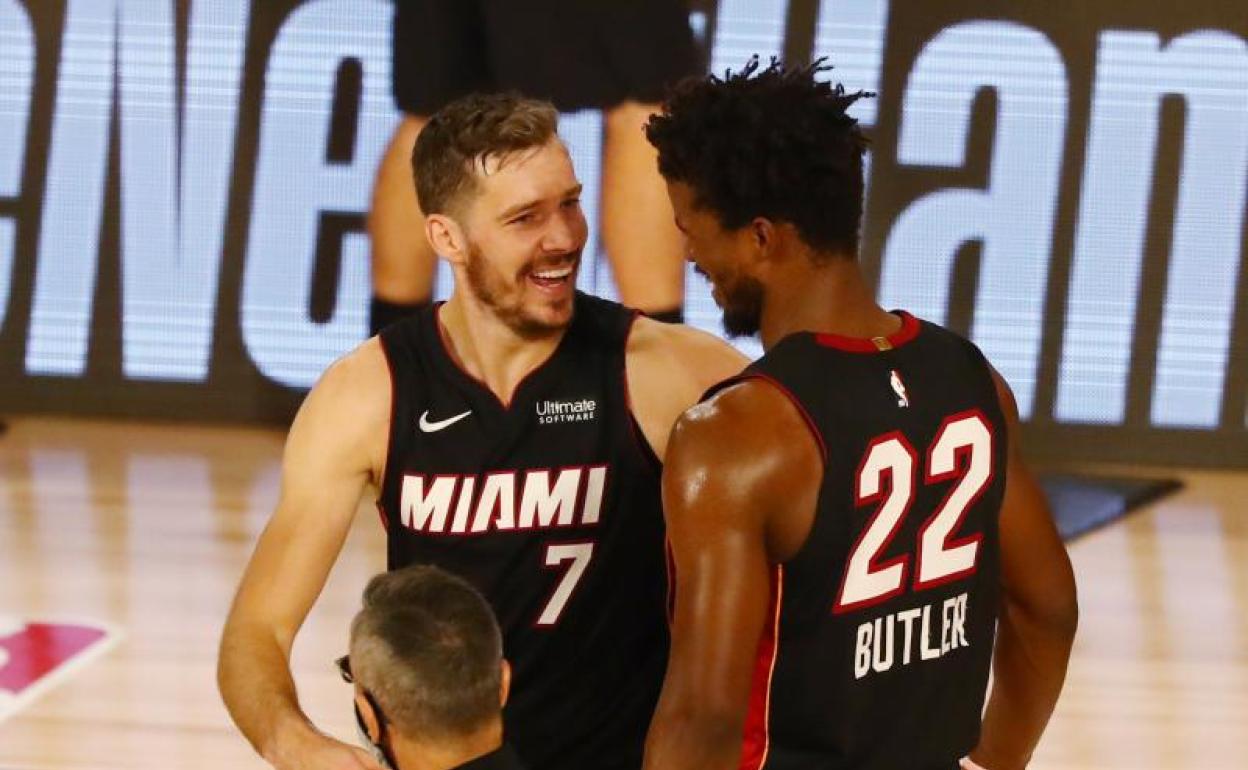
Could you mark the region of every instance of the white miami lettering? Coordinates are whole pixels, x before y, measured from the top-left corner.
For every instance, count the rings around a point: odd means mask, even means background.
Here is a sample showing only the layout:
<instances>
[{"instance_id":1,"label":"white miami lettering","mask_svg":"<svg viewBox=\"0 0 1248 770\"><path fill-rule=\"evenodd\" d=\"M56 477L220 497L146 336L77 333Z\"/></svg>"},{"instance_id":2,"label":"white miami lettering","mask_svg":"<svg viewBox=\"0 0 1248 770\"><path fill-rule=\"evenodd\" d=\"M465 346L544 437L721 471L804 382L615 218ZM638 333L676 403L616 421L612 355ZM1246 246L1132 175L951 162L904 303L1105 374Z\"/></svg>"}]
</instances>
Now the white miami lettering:
<instances>
[{"instance_id":1,"label":"white miami lettering","mask_svg":"<svg viewBox=\"0 0 1248 770\"><path fill-rule=\"evenodd\" d=\"M445 528L447 513L459 479L455 476L436 476L430 479L420 475L406 475L403 479L401 494L400 515L403 526L418 531L441 531Z\"/></svg>"},{"instance_id":2,"label":"white miami lettering","mask_svg":"<svg viewBox=\"0 0 1248 770\"><path fill-rule=\"evenodd\" d=\"M597 465L520 471L497 471L471 475L440 475L408 474L402 479L400 507L402 525L412 531L433 534L470 535L496 531L518 531L593 526L599 523L608 474L608 465Z\"/></svg>"}]
</instances>

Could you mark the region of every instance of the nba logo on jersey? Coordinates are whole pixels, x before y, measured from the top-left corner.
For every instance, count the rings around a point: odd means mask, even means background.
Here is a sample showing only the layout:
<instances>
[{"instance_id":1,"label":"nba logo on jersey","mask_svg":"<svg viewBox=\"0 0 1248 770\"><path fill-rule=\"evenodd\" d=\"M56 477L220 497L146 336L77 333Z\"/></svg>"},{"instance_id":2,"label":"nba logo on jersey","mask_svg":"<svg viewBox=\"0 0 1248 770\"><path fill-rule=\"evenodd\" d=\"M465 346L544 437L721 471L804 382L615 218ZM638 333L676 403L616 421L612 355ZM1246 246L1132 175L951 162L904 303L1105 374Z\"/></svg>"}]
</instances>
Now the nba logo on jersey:
<instances>
[{"instance_id":1,"label":"nba logo on jersey","mask_svg":"<svg viewBox=\"0 0 1248 770\"><path fill-rule=\"evenodd\" d=\"M120 636L115 630L96 624L26 621L0 615L0 721L4 720L62 681L109 647Z\"/></svg>"},{"instance_id":2,"label":"nba logo on jersey","mask_svg":"<svg viewBox=\"0 0 1248 770\"><path fill-rule=\"evenodd\" d=\"M898 398L897 405L904 408L910 406L907 389L897 370L893 369L890 372L890 382L891 386Z\"/></svg>"}]
</instances>

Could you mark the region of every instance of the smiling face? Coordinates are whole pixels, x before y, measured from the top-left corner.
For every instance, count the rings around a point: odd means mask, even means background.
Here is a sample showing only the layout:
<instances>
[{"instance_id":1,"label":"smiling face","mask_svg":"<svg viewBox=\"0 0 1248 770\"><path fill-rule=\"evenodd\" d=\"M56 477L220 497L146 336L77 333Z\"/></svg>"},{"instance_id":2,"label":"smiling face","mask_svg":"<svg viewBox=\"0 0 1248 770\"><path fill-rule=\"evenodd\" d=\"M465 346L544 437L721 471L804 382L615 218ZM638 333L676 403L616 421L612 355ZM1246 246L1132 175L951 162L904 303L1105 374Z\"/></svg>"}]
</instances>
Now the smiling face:
<instances>
[{"instance_id":1,"label":"smiling face","mask_svg":"<svg viewBox=\"0 0 1248 770\"><path fill-rule=\"evenodd\" d=\"M713 299L723 312L723 327L730 336L747 336L759 332L764 294L764 286L750 271L758 251L758 244L749 226L736 230L726 230L711 212L697 205L692 187L680 182L668 181L667 185L677 224L684 238L687 258L695 264L695 270L711 282Z\"/></svg>"},{"instance_id":2,"label":"smiling face","mask_svg":"<svg viewBox=\"0 0 1248 770\"><path fill-rule=\"evenodd\" d=\"M475 299L513 330L524 336L538 336L566 327L571 320L576 277L589 230L579 200L581 189L565 146L556 137L546 144L500 157L496 155L474 163L478 188L456 219L461 222L464 245L455 261L462 282Z\"/></svg>"}]
</instances>

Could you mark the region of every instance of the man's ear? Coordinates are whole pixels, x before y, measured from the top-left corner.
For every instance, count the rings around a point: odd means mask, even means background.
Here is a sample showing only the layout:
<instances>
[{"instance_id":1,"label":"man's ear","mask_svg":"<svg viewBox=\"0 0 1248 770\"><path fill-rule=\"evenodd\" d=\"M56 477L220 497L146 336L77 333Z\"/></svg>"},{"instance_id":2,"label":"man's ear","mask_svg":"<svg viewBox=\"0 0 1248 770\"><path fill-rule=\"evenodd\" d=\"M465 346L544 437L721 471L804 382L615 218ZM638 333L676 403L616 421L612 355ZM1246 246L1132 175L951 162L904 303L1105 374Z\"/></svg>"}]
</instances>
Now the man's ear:
<instances>
[{"instance_id":1,"label":"man's ear","mask_svg":"<svg viewBox=\"0 0 1248 770\"><path fill-rule=\"evenodd\" d=\"M502 659L501 664L500 691L500 706L505 706L507 702L510 690L511 680L511 667L507 659Z\"/></svg>"},{"instance_id":2,"label":"man's ear","mask_svg":"<svg viewBox=\"0 0 1248 770\"><path fill-rule=\"evenodd\" d=\"M763 217L755 217L744 229L745 235L748 239L752 254L756 261L769 261L774 258L780 234L775 222Z\"/></svg>"},{"instance_id":3,"label":"man's ear","mask_svg":"<svg viewBox=\"0 0 1248 770\"><path fill-rule=\"evenodd\" d=\"M381 733L380 724L376 713L368 699L364 695L362 690L357 687L354 696L354 702L363 724L363 728L370 741L376 744L380 741Z\"/></svg>"},{"instance_id":4,"label":"man's ear","mask_svg":"<svg viewBox=\"0 0 1248 770\"><path fill-rule=\"evenodd\" d=\"M458 221L446 214L430 214L425 219L425 228L426 236L435 253L455 264L461 264L466 261L468 249L468 241L465 231Z\"/></svg>"}]
</instances>

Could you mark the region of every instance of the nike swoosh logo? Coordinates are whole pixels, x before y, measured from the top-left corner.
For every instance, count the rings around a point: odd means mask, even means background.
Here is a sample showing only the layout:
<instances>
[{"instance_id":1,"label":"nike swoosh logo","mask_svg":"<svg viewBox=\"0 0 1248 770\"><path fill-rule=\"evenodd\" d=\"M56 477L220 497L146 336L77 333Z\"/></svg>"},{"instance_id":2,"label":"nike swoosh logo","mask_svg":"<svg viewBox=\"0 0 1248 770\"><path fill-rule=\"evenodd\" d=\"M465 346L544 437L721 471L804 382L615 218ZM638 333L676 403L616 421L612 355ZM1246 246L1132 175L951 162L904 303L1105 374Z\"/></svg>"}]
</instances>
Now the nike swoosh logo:
<instances>
[{"instance_id":1,"label":"nike swoosh logo","mask_svg":"<svg viewBox=\"0 0 1248 770\"><path fill-rule=\"evenodd\" d=\"M429 433L438 432L471 415L471 410L462 413L446 419L432 422L428 420L428 412L427 410L419 417L419 427L422 432Z\"/></svg>"}]
</instances>

